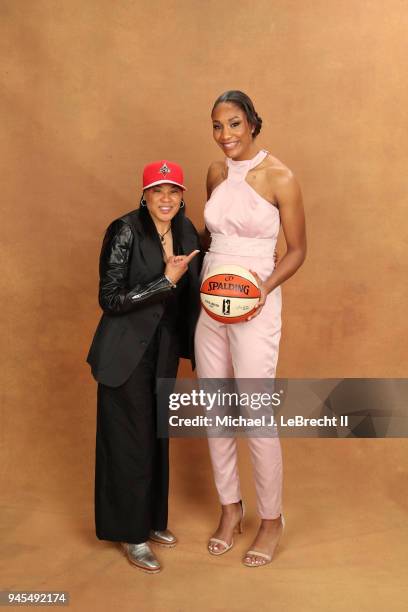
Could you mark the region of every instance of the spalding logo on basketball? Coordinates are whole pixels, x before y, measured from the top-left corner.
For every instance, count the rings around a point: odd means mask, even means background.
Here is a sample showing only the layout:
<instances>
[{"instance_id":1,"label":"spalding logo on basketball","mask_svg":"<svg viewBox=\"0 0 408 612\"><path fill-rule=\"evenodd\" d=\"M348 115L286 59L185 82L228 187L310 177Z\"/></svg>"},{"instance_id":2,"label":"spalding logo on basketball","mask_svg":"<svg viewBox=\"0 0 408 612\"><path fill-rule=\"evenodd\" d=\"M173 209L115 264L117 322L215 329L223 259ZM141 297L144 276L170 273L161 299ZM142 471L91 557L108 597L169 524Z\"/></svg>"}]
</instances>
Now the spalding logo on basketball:
<instances>
[{"instance_id":1,"label":"spalding logo on basketball","mask_svg":"<svg viewBox=\"0 0 408 612\"><path fill-rule=\"evenodd\" d=\"M245 321L255 310L255 306L259 303L260 291L256 279L248 270L240 266L234 265L223 265L210 270L202 283L200 291L201 302L203 307L210 317L218 321L224 323L235 323Z\"/></svg>"}]
</instances>

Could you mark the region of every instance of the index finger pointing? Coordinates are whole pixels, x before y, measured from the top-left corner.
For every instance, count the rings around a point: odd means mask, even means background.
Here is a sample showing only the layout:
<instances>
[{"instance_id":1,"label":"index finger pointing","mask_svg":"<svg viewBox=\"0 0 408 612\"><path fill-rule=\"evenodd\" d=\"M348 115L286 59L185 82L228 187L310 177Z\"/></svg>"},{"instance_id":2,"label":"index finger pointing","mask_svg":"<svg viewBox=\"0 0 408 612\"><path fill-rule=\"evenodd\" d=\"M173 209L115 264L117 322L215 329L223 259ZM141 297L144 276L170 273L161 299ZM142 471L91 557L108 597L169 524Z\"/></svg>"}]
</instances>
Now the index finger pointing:
<instances>
[{"instance_id":1,"label":"index finger pointing","mask_svg":"<svg viewBox=\"0 0 408 612\"><path fill-rule=\"evenodd\" d=\"M190 253L190 254L185 257L184 263L187 264L200 252L199 250L195 250Z\"/></svg>"}]
</instances>

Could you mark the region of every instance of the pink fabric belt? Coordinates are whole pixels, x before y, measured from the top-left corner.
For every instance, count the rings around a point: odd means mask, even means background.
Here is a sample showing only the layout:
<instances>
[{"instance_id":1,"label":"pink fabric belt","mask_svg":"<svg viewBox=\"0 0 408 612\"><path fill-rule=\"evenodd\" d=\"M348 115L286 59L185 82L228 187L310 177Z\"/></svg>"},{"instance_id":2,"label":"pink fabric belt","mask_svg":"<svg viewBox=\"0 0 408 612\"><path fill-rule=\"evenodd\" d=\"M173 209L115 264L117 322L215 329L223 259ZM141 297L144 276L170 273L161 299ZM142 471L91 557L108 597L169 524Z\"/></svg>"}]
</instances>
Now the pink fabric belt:
<instances>
[{"instance_id":1,"label":"pink fabric belt","mask_svg":"<svg viewBox=\"0 0 408 612\"><path fill-rule=\"evenodd\" d=\"M221 234L213 233L211 236L211 244L209 252L227 255L238 255L244 257L273 257L276 244L276 239L271 237L267 238L254 238L235 236L228 236Z\"/></svg>"}]
</instances>

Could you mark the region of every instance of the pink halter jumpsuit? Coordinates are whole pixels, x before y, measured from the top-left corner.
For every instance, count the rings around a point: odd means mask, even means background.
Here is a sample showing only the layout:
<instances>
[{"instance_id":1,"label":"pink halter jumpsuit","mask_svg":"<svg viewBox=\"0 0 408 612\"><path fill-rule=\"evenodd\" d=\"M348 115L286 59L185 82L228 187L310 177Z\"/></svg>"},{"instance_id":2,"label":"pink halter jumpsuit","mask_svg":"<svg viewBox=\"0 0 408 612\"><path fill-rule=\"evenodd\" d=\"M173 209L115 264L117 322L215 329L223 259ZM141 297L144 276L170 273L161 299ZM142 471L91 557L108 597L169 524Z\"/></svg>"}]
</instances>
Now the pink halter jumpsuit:
<instances>
[{"instance_id":1,"label":"pink halter jumpsuit","mask_svg":"<svg viewBox=\"0 0 408 612\"><path fill-rule=\"evenodd\" d=\"M211 234L211 246L204 259L202 273L202 279L213 267L223 264L235 264L257 272L263 281L271 274L274 268L274 251L280 226L280 219L278 209L259 195L246 180L247 172L259 164L269 153L263 149L251 160L237 161L226 158L228 177L215 188L205 207L204 216L206 225ZM215 321L202 308L196 329L195 348L197 374L199 378L271 378L275 377L281 331L281 290L279 286L268 295L260 314L251 321L232 324L225 324ZM275 519L281 514L282 494L282 461L280 441L277 436L264 438L247 437L254 471L258 512L262 519ZM241 500L236 439L208 437L208 441L215 482L221 504L226 505Z\"/></svg>"}]
</instances>

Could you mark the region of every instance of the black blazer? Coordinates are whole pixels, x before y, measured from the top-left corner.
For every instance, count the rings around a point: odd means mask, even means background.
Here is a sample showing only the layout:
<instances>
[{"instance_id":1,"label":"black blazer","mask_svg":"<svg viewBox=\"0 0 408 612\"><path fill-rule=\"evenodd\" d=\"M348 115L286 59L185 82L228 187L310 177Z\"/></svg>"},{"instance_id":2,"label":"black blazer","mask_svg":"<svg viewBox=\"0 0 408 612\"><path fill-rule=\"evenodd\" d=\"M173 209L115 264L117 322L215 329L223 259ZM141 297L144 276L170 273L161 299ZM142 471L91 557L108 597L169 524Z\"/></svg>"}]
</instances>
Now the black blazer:
<instances>
[{"instance_id":1,"label":"black blazer","mask_svg":"<svg viewBox=\"0 0 408 612\"><path fill-rule=\"evenodd\" d=\"M108 386L117 387L124 383L138 364L158 325L163 314L166 295L173 290L163 276L165 266L159 241L146 234L139 217L139 210L135 210L114 221L107 230L101 251L100 264L99 302L103 312L94 336L87 358L96 381ZM178 356L191 359L194 369L194 332L200 309L199 288L199 277L201 258L199 253L190 263L187 275L187 282L181 296L182 310L178 328L181 348ZM182 229L181 252L187 254L200 247L198 233L189 219L182 216Z\"/></svg>"}]
</instances>

